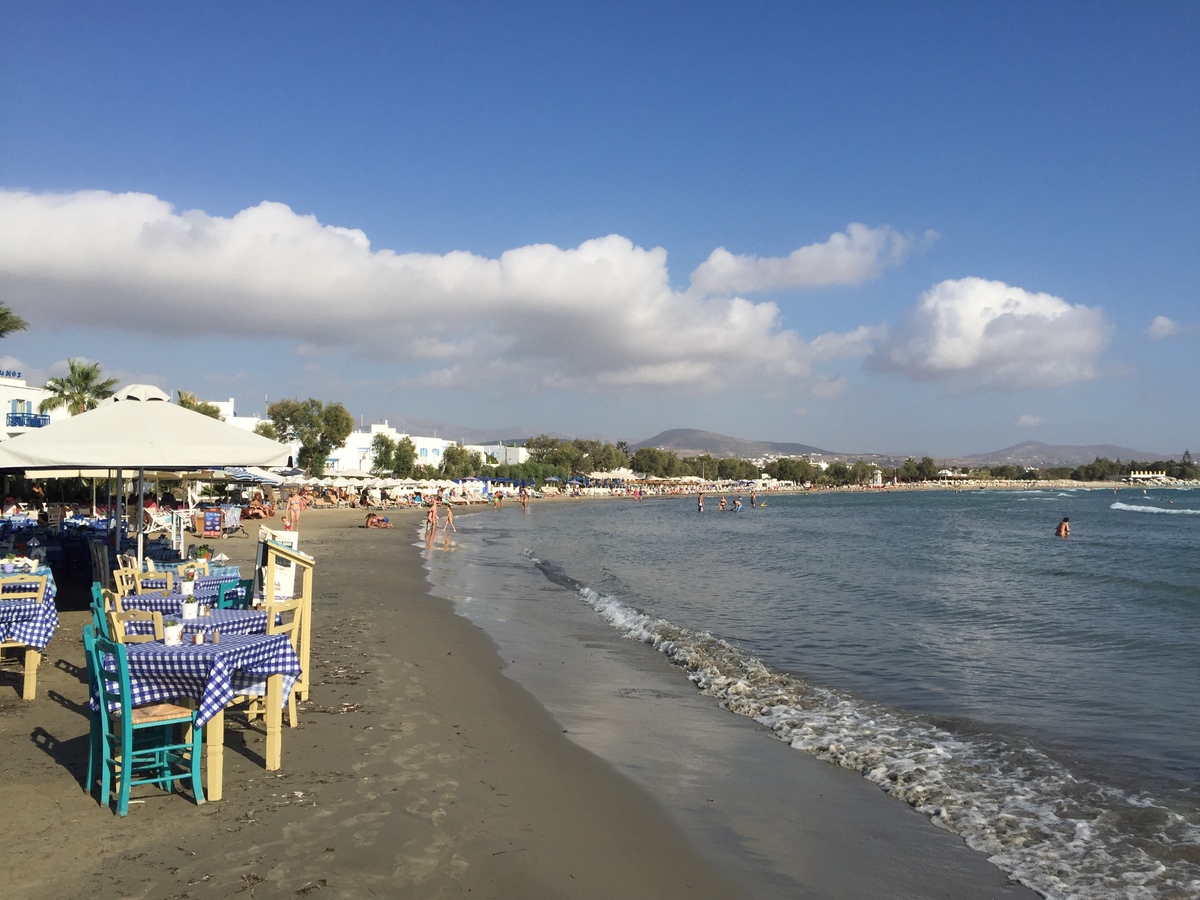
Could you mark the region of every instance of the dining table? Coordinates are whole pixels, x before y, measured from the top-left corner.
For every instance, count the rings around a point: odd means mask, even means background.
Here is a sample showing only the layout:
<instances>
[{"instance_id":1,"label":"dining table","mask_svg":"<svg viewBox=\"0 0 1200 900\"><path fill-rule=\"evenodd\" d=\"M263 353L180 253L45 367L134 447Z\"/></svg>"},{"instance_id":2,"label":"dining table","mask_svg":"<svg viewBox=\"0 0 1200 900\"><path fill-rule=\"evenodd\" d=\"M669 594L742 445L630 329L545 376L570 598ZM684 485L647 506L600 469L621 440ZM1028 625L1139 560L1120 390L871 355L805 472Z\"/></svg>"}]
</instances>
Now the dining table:
<instances>
[{"instance_id":1,"label":"dining table","mask_svg":"<svg viewBox=\"0 0 1200 900\"><path fill-rule=\"evenodd\" d=\"M218 801L223 795L224 710L239 693L265 693L266 742L264 768L273 771L281 768L282 711L292 687L301 672L300 662L287 634L225 634L223 629L220 642L184 643L172 647L158 640L126 645L132 700L135 706L182 698L192 699L198 703L197 725L205 727L205 749L206 797Z\"/></svg>"},{"instance_id":2,"label":"dining table","mask_svg":"<svg viewBox=\"0 0 1200 900\"><path fill-rule=\"evenodd\" d=\"M184 619L180 610L149 610L162 612L164 617L172 617L182 625L185 638L200 632L209 640L217 632L220 636L266 634L267 614L264 609L211 609L192 619ZM153 622L146 620L132 620L124 622L126 634L153 634ZM138 608L128 603L123 603L123 608ZM140 595L134 595L131 599L137 599Z\"/></svg>"},{"instance_id":3,"label":"dining table","mask_svg":"<svg viewBox=\"0 0 1200 900\"><path fill-rule=\"evenodd\" d=\"M207 605L215 605L218 599L221 587L238 581L238 571L235 566L233 575L198 575L193 582L193 595L198 602ZM142 576L141 581L143 590L162 593L143 594L139 596L163 596L174 597L182 601L181 582L173 577L173 583L170 593L166 592L166 576L159 578ZM241 589L236 587L231 595L240 599Z\"/></svg>"},{"instance_id":4,"label":"dining table","mask_svg":"<svg viewBox=\"0 0 1200 900\"><path fill-rule=\"evenodd\" d=\"M25 662L26 680L22 695L25 700L35 700L36 688L36 670L41 661L41 654L57 630L59 622L55 603L56 585L52 572L48 567L38 567L27 573L6 574L0 582L0 641L20 643L26 645ZM4 591L19 589L21 574L31 574L35 577L47 576L42 598L38 600L31 598L5 599Z\"/></svg>"}]
</instances>

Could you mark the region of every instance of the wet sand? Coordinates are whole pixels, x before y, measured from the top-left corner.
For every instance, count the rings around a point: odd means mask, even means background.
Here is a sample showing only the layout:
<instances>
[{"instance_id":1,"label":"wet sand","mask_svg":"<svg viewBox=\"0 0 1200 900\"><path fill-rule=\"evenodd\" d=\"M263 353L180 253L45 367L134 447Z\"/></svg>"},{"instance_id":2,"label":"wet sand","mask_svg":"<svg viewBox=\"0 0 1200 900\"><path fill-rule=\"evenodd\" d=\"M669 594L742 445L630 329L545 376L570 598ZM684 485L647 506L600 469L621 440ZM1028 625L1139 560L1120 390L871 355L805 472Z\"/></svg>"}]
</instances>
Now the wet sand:
<instances>
[{"instance_id":1,"label":"wet sand","mask_svg":"<svg viewBox=\"0 0 1200 900\"><path fill-rule=\"evenodd\" d=\"M301 529L301 548L316 558L311 701L301 705L299 728L284 730L282 771L267 774L261 766L263 730L227 715L224 799L197 807L186 797L141 788L127 818L119 819L84 792L88 725L80 627L88 618L82 586L63 585L59 631L45 653L36 702L19 700L19 675L0 672L0 784L7 813L0 828L5 896L51 898L103 895L149 897L283 897L734 898L746 895L732 869L698 850L665 809L603 760L567 739L558 723L517 683L506 677L492 641L444 601L430 596L412 533L420 513L388 513L400 527L380 531L359 529L360 511L306 512ZM779 896L856 896L841 872L867 866L885 883L890 872L918 896L960 895L938 889L938 868L982 861L946 833L928 834L913 842L910 828L877 819L875 801L906 809L885 796L867 797L848 772L813 770L796 848L813 877ZM1034 896L1007 885L1000 872L980 870L971 896ZM221 540L220 549L245 568L253 557L255 540ZM839 838L859 826L862 837L847 847ZM822 823L847 819L831 836ZM908 883L926 870L925 886Z\"/></svg>"}]
</instances>

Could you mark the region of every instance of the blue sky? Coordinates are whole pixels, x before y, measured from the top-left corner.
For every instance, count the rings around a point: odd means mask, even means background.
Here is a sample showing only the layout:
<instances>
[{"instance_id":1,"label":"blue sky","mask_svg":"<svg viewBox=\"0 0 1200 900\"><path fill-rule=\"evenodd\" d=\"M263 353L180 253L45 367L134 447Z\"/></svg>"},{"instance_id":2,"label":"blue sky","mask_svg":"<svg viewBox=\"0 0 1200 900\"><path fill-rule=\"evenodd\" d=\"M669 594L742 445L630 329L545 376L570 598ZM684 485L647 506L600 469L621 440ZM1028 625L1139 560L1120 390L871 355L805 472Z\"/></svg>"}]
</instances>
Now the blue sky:
<instances>
[{"instance_id":1,"label":"blue sky","mask_svg":"<svg viewBox=\"0 0 1200 900\"><path fill-rule=\"evenodd\" d=\"M364 421L410 419L517 434L547 432L639 441L667 427L694 427L750 438L808 443L834 450L965 455L1024 441L1121 444L1160 453L1200 452L1200 400L1193 386L1200 329L1200 55L1200 5L1193 3L291 4L48 4L0 4L0 296L32 326L2 342L0 361L36 381L63 372L68 356L95 359L124 382L145 381L262 411L267 396L339 400Z\"/></svg>"}]
</instances>

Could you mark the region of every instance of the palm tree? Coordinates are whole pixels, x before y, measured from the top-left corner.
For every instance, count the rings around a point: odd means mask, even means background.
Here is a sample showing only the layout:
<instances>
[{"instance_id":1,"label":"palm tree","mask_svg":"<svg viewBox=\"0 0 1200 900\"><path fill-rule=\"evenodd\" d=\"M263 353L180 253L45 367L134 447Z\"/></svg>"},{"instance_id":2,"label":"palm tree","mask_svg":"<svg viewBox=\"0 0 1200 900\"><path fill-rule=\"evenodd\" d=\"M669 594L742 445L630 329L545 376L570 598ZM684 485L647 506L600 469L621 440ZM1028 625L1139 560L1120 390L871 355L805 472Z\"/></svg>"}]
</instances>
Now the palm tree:
<instances>
[{"instance_id":1,"label":"palm tree","mask_svg":"<svg viewBox=\"0 0 1200 900\"><path fill-rule=\"evenodd\" d=\"M48 379L44 388L53 394L39 404L39 413L46 413L64 405L72 416L97 407L100 400L112 396L117 379L113 378L101 380L101 368L99 363L89 363L82 360L68 359L69 371L65 377Z\"/></svg>"},{"instance_id":2,"label":"palm tree","mask_svg":"<svg viewBox=\"0 0 1200 900\"><path fill-rule=\"evenodd\" d=\"M178 405L183 408L191 410L218 420L222 419L219 408L214 404L201 400L197 394L186 390L178 389Z\"/></svg>"},{"instance_id":3,"label":"palm tree","mask_svg":"<svg viewBox=\"0 0 1200 900\"><path fill-rule=\"evenodd\" d=\"M2 302L0 302L0 338L6 337L10 333L24 330L28 327L26 321L14 313Z\"/></svg>"}]
</instances>

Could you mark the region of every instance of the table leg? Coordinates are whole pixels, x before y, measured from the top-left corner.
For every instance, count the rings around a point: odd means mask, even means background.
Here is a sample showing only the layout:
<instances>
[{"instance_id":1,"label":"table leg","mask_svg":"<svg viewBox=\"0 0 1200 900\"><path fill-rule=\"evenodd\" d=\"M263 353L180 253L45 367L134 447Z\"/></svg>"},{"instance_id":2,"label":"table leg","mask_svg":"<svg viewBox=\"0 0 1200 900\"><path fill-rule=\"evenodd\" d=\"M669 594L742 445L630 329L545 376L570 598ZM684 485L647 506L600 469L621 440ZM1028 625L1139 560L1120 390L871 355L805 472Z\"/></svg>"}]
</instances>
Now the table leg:
<instances>
[{"instance_id":1,"label":"table leg","mask_svg":"<svg viewBox=\"0 0 1200 900\"><path fill-rule=\"evenodd\" d=\"M224 710L221 710L209 720L205 726L206 731L205 740L207 754L206 767L207 783L205 787L206 800L215 801L222 799L223 793L223 770Z\"/></svg>"},{"instance_id":2,"label":"table leg","mask_svg":"<svg viewBox=\"0 0 1200 900\"><path fill-rule=\"evenodd\" d=\"M41 652L31 647L27 647L25 654L23 692L22 696L24 700L31 701L35 699L37 682L37 672L41 659Z\"/></svg>"},{"instance_id":3,"label":"table leg","mask_svg":"<svg viewBox=\"0 0 1200 900\"><path fill-rule=\"evenodd\" d=\"M281 769L282 704L282 674L276 674L267 678L267 685L265 718L267 731L266 736L265 767L268 771Z\"/></svg>"}]
</instances>

